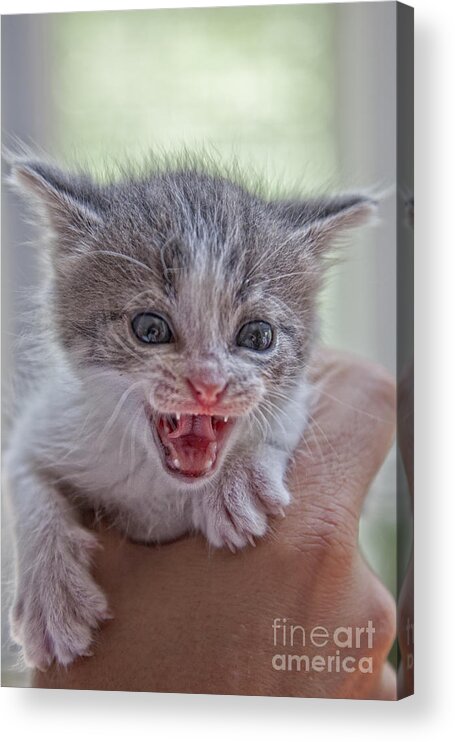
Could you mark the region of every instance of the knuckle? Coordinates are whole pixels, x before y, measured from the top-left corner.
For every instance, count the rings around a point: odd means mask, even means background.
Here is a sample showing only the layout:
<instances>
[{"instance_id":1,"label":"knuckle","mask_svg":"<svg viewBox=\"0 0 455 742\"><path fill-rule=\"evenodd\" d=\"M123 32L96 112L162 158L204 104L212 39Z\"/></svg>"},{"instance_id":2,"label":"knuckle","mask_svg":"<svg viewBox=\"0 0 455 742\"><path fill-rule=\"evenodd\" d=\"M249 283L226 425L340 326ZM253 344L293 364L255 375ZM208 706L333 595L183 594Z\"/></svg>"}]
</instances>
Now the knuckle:
<instances>
[{"instance_id":1,"label":"knuckle","mask_svg":"<svg viewBox=\"0 0 455 742\"><path fill-rule=\"evenodd\" d=\"M312 508L300 530L292 540L290 546L296 546L298 552L310 556L317 566L318 573L323 580L325 576L332 578L334 574L339 575L349 571L356 552L356 532L354 526L349 525L351 520L339 507L321 507Z\"/></svg>"},{"instance_id":2,"label":"knuckle","mask_svg":"<svg viewBox=\"0 0 455 742\"><path fill-rule=\"evenodd\" d=\"M397 628L396 609L395 602L391 595L382 584L379 584L374 597L370 605L370 614L375 627L375 646L378 652L382 655L387 654L396 636Z\"/></svg>"},{"instance_id":3,"label":"knuckle","mask_svg":"<svg viewBox=\"0 0 455 742\"><path fill-rule=\"evenodd\" d=\"M313 504L311 517L307 519L307 524L312 523L312 534L318 537L321 543L332 550L343 551L350 550L356 546L357 532L357 517L355 512L345 500L339 496L338 489L339 485L334 485L333 492L328 492L318 502Z\"/></svg>"}]
</instances>

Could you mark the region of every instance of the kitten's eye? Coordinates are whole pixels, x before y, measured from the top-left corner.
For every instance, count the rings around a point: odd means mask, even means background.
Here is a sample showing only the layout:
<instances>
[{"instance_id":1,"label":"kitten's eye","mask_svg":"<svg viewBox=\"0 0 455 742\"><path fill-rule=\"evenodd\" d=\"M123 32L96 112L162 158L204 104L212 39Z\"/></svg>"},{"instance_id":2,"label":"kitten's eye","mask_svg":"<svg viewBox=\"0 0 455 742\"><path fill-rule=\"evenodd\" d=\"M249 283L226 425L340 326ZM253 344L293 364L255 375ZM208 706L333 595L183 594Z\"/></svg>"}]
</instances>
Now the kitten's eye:
<instances>
[{"instance_id":1,"label":"kitten's eye","mask_svg":"<svg viewBox=\"0 0 455 742\"><path fill-rule=\"evenodd\" d=\"M171 342L173 338L172 333L166 321L161 317L152 313L142 313L136 315L132 321L132 329L137 338L142 342L152 344L161 344Z\"/></svg>"},{"instance_id":2,"label":"kitten's eye","mask_svg":"<svg viewBox=\"0 0 455 742\"><path fill-rule=\"evenodd\" d=\"M271 346L273 339L273 331L271 326L269 323L262 321L253 321L244 325L240 330L237 336L237 345L243 347L256 351L265 351Z\"/></svg>"}]
</instances>

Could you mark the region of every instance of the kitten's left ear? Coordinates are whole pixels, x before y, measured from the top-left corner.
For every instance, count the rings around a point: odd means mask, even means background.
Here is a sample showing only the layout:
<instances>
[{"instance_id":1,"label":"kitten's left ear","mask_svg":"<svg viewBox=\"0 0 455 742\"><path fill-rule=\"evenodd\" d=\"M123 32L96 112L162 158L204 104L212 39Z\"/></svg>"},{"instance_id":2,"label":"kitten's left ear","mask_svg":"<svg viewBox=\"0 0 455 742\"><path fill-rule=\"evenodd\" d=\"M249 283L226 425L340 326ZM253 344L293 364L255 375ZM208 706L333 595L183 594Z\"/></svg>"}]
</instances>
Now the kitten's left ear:
<instances>
[{"instance_id":1,"label":"kitten's left ear","mask_svg":"<svg viewBox=\"0 0 455 742\"><path fill-rule=\"evenodd\" d=\"M295 238L303 243L313 254L322 254L331 246L333 239L347 230L372 222L377 210L378 202L371 197L363 194L349 194L332 198L318 199L303 201L291 201L275 202L274 206L287 228L295 233Z\"/></svg>"}]
</instances>

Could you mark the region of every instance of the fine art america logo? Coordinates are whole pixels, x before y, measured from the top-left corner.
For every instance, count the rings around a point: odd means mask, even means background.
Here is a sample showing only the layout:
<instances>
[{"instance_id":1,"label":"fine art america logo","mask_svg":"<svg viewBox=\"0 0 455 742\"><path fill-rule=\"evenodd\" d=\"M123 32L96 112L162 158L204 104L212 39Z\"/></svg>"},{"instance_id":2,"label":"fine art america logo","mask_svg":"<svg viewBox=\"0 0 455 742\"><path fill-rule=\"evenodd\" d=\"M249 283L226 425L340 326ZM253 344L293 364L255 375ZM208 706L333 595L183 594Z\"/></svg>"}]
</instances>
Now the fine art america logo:
<instances>
[{"instance_id":1,"label":"fine art america logo","mask_svg":"<svg viewBox=\"0 0 455 742\"><path fill-rule=\"evenodd\" d=\"M309 629L301 625L291 623L285 618L275 618L272 623L273 643L276 652L272 658L272 666L274 670L283 671L346 673L360 672L366 674L373 674L373 657L367 652L373 648L375 629L373 623L370 619L366 626L341 626L329 629L320 624ZM302 648L305 653L298 653Z\"/></svg>"}]
</instances>

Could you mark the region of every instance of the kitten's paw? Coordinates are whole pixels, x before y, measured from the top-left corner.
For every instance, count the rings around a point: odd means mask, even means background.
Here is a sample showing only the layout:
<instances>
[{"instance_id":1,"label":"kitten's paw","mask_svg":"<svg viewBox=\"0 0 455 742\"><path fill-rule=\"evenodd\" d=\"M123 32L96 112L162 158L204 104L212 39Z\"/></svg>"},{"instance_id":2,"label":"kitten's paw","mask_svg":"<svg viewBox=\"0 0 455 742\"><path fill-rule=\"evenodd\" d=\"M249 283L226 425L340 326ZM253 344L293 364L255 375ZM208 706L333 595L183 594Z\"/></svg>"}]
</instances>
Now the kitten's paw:
<instances>
[{"instance_id":1,"label":"kitten's paw","mask_svg":"<svg viewBox=\"0 0 455 742\"><path fill-rule=\"evenodd\" d=\"M99 623L111 617L106 598L88 572L89 550L97 543L92 535L79 529L73 541L58 544L53 554L47 549L41 550L33 564L23 565L24 571L20 576L15 600L10 613L10 628L12 637L22 648L25 662L28 666L44 670L54 661L67 665L79 656L89 655L94 630Z\"/></svg>"},{"instance_id":2,"label":"kitten's paw","mask_svg":"<svg viewBox=\"0 0 455 742\"><path fill-rule=\"evenodd\" d=\"M194 519L196 527L203 531L209 542L216 547L226 546L233 551L248 544L255 545L255 539L266 535L269 515L284 515L284 508L289 504L290 496L282 481L275 479L267 472L261 471L260 465L240 465L236 471L231 471L221 479L214 493L204 494L195 506Z\"/></svg>"}]
</instances>

